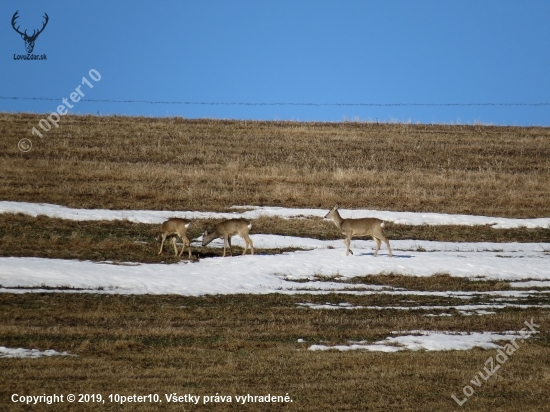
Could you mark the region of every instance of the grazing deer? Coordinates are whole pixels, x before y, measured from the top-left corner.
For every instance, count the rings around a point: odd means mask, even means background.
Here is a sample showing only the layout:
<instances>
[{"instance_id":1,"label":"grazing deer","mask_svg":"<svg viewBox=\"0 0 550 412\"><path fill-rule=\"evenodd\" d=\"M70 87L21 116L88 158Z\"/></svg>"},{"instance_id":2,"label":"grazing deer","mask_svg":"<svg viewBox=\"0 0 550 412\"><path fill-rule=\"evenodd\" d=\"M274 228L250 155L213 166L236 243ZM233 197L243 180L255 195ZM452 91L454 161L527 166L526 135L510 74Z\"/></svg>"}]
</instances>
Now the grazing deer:
<instances>
[{"instance_id":1,"label":"grazing deer","mask_svg":"<svg viewBox=\"0 0 550 412\"><path fill-rule=\"evenodd\" d=\"M355 236L372 236L376 243L378 244L373 256L377 256L379 250L381 245L381 241L383 241L387 244L389 252L389 257L392 257L392 252L389 241L383 233L384 221L376 218L342 219L338 211L338 204L336 204L328 213L325 217L331 219L346 237L344 241L347 247L346 256L348 256L350 251L353 255L353 253L350 249L351 238Z\"/></svg>"},{"instance_id":2,"label":"grazing deer","mask_svg":"<svg viewBox=\"0 0 550 412\"><path fill-rule=\"evenodd\" d=\"M172 236L172 242L175 252L175 256L180 256L183 252L186 245L188 246L189 254L189 258L191 258L191 251L190 242L186 234L187 230L190 225L190 221L185 219L177 218L172 218L162 223L158 240L162 242L160 248L158 255L161 255L163 249L163 245L165 240L167 236ZM179 254L178 253L176 243L176 237L179 237L183 241L183 246Z\"/></svg>"},{"instance_id":3,"label":"grazing deer","mask_svg":"<svg viewBox=\"0 0 550 412\"><path fill-rule=\"evenodd\" d=\"M232 254L231 237L237 234L243 238L245 242L245 247L243 253L244 256L249 245L250 245L252 256L254 253L253 243L249 236L249 232L252 227L252 223L244 219L238 218L240 219L232 219L221 222L211 231L206 230L203 235L202 246L206 246L213 240L217 238L224 238L224 244L223 257L225 257L227 244L229 245L231 256Z\"/></svg>"}]
</instances>

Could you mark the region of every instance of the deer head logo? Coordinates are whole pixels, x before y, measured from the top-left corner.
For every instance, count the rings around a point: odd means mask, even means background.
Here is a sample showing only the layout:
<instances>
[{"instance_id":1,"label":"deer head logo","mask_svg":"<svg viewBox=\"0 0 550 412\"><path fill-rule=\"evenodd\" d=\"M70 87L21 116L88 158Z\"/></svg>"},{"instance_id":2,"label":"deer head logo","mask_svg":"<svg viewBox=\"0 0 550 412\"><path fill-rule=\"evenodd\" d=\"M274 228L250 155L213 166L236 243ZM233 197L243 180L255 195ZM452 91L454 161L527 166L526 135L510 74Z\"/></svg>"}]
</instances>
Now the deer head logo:
<instances>
[{"instance_id":1,"label":"deer head logo","mask_svg":"<svg viewBox=\"0 0 550 412\"><path fill-rule=\"evenodd\" d=\"M25 46L27 53L32 53L34 48L34 44L39 34L43 31L47 24L49 19L48 15L45 12L44 16L45 20L41 29L39 30L34 30L32 35L30 37L27 33L26 29L23 33L19 29L20 26L15 27L16 21L18 17L18 11L16 11L13 16L11 22L12 26L17 33L21 35L21 36L25 42Z\"/></svg>"}]
</instances>

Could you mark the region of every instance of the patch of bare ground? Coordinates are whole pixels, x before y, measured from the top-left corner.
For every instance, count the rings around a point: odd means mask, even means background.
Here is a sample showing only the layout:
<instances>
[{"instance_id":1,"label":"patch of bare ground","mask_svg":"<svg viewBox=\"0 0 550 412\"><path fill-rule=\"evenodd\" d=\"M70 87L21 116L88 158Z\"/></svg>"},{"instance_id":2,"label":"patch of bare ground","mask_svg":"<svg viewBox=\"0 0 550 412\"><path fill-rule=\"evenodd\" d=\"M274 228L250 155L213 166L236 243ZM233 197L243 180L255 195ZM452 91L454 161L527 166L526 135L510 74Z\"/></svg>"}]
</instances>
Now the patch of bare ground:
<instances>
[{"instance_id":1,"label":"patch of bare ground","mask_svg":"<svg viewBox=\"0 0 550 412\"><path fill-rule=\"evenodd\" d=\"M453 277L447 274L438 274L423 277L398 274L386 274L370 275L350 278L332 277L318 277L316 280L357 284L381 285L420 291L476 291L509 290L510 286L509 282L496 280L476 279L472 279L460 277Z\"/></svg>"},{"instance_id":2,"label":"patch of bare ground","mask_svg":"<svg viewBox=\"0 0 550 412\"><path fill-rule=\"evenodd\" d=\"M36 257L98 261L156 263L176 263L187 259L187 251L180 257L175 257L173 248L170 241L165 242L162 255L158 255L160 244L157 239L160 225L143 224L126 221L75 221L39 216L35 218L21 214L0 214L0 256ZM192 261L202 258L221 256L223 251L219 248L192 245ZM195 222L187 234L191 240L201 235L206 227L210 227L210 221ZM295 248L283 248L263 249L255 248L255 254L277 254L298 250ZM234 254L242 254L242 248L233 245ZM181 243L177 245L179 251L182 247Z\"/></svg>"},{"instance_id":3,"label":"patch of bare ground","mask_svg":"<svg viewBox=\"0 0 550 412\"><path fill-rule=\"evenodd\" d=\"M292 207L329 207L338 201L342 207L404 211L457 213L524 218L549 216L550 212L550 128L535 127L464 126L355 123L260 122L107 116L64 116L58 129L50 130L43 140L35 139L33 151L23 154L17 148L18 140L29 135L40 119L40 115L2 113L0 117L1 148L0 177L0 199L50 203L87 208L175 210L225 210L232 205L276 205Z\"/></svg>"},{"instance_id":4,"label":"patch of bare ground","mask_svg":"<svg viewBox=\"0 0 550 412\"><path fill-rule=\"evenodd\" d=\"M293 403L232 405L239 410L352 411L364 410L447 411L456 410L457 406L450 395L460 395L463 388L497 351L493 350L381 353L361 351L337 352L317 352L306 350L312 344L346 344L350 341L366 340L371 342L386 338L394 331L409 331L413 329L448 331L504 331L521 329L532 317L543 332L522 344L496 374L475 391L464 407L476 411L545 410L550 379L550 338L548 332L550 312L546 310L509 310L486 316L427 317L405 311L348 310L344 311L297 309L296 304L314 296L208 296L204 297L49 294L0 294L0 341L3 346L67 351L76 356L33 359L0 359L0 397L8 411L26 410L24 405L10 403L11 394L100 393L105 398L114 393L125 395L157 393L163 398L163 405L139 404L125 405L122 409L145 411L161 406L163 410L200 410L204 405L167 404L163 394L224 395L244 395L289 394ZM97 410L98 404L55 404L55 410ZM226 404L210 404L209 410L233 409ZM115 406L108 403L100 408Z\"/></svg>"}]
</instances>

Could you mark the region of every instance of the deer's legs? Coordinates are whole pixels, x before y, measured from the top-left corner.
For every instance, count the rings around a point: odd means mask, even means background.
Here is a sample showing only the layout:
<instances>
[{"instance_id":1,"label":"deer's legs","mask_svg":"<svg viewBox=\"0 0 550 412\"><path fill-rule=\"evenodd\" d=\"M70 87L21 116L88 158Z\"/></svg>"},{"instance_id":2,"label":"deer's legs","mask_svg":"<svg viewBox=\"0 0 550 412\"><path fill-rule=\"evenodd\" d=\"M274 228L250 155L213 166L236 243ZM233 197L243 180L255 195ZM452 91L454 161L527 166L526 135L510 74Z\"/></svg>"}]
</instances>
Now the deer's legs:
<instances>
[{"instance_id":1,"label":"deer's legs","mask_svg":"<svg viewBox=\"0 0 550 412\"><path fill-rule=\"evenodd\" d=\"M224 237L224 248L222 257L225 257L226 253L226 246L228 241L228 237L226 237L228 236Z\"/></svg>"},{"instance_id":2,"label":"deer's legs","mask_svg":"<svg viewBox=\"0 0 550 412\"><path fill-rule=\"evenodd\" d=\"M245 247L243 253L244 256L249 245L251 249L251 255L253 255L254 254L253 243L251 239L248 234L245 233L240 236L244 239L245 243Z\"/></svg>"},{"instance_id":3,"label":"deer's legs","mask_svg":"<svg viewBox=\"0 0 550 412\"><path fill-rule=\"evenodd\" d=\"M178 252L176 244L176 236L173 236L172 239L172 243L174 250L175 256L178 256Z\"/></svg>"},{"instance_id":4,"label":"deer's legs","mask_svg":"<svg viewBox=\"0 0 550 412\"><path fill-rule=\"evenodd\" d=\"M386 238L381 239L385 242L388 248L389 252L389 257L392 257L393 256L389 241L387 238Z\"/></svg>"},{"instance_id":5,"label":"deer's legs","mask_svg":"<svg viewBox=\"0 0 550 412\"><path fill-rule=\"evenodd\" d=\"M162 239L160 249L158 253L158 255L161 255L163 247L164 242L166 238L166 235L164 234L162 234Z\"/></svg>"},{"instance_id":6,"label":"deer's legs","mask_svg":"<svg viewBox=\"0 0 550 412\"><path fill-rule=\"evenodd\" d=\"M351 239L351 235L348 235L344 241L344 242L346 245L346 256L350 255L349 254L350 252L353 256L353 252L354 251L350 250Z\"/></svg>"},{"instance_id":7,"label":"deer's legs","mask_svg":"<svg viewBox=\"0 0 550 412\"><path fill-rule=\"evenodd\" d=\"M375 237L373 237L373 241L374 239L377 245L376 249L373 255L373 257L376 257L381 245L381 241L377 238Z\"/></svg>"},{"instance_id":8,"label":"deer's legs","mask_svg":"<svg viewBox=\"0 0 550 412\"><path fill-rule=\"evenodd\" d=\"M189 254L188 258L191 259L192 256L190 244L190 240L186 237L185 236L184 245L187 244L188 248L188 256ZM182 251L183 253L183 248Z\"/></svg>"}]
</instances>

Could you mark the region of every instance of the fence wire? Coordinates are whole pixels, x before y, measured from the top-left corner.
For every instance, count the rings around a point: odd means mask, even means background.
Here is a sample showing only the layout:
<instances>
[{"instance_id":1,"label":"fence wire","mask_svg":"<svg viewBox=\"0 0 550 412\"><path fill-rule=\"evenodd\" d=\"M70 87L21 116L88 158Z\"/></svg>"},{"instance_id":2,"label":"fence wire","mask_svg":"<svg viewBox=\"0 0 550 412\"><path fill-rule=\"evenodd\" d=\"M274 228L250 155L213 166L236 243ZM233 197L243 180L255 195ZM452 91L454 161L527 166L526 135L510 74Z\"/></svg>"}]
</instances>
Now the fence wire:
<instances>
[{"instance_id":1,"label":"fence wire","mask_svg":"<svg viewBox=\"0 0 550 412\"><path fill-rule=\"evenodd\" d=\"M437 106L442 107L465 106L501 106L508 107L527 106L531 107L542 106L550 106L549 102L531 103L494 103L490 102L486 103L327 103L297 102L205 102L183 101L164 101L142 100L93 99L83 99L78 102L115 103L136 103L172 105L200 105L223 106L312 106L316 107L325 106L354 106L377 107L414 106L427 106L432 107ZM50 101L61 101L62 98L40 97L20 97L0 96L0 100L27 100Z\"/></svg>"}]
</instances>

